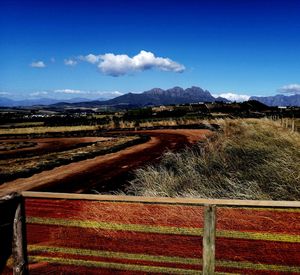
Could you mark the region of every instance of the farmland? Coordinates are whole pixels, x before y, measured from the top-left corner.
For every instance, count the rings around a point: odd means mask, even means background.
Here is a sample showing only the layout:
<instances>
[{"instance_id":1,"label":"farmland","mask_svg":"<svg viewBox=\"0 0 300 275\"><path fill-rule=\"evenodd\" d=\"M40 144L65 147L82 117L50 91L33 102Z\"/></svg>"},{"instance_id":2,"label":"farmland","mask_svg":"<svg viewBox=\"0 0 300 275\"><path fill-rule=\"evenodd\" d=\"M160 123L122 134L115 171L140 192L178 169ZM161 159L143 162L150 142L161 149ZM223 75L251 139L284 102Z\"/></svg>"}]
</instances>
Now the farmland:
<instances>
[{"instance_id":1,"label":"farmland","mask_svg":"<svg viewBox=\"0 0 300 275\"><path fill-rule=\"evenodd\" d=\"M0 193L22 192L25 200L29 269L31 274L52 273L102 273L139 274L147 272L158 273L198 274L205 265L205 245L201 244L205 239L207 202L219 201L216 211L216 238L215 271L220 272L247 274L274 274L278 272L299 272L299 209L277 208L281 204L297 205L300 198L299 187L300 139L297 130L298 120L290 116L281 118L277 114L258 118L235 117L224 112L214 112L211 117L202 117L195 114L181 117L146 117L139 119L140 114L149 111L141 110L110 114L108 118L101 114L97 119L105 119L105 124L89 125L91 119L82 115L82 125L68 125L63 117L56 117L58 126L44 119L43 123L17 122L0 128ZM226 208L220 199L228 199L227 203L240 203ZM10 259L4 273L8 275L13 264ZM275 208L260 208L260 204L275 205ZM274 202L278 200L294 200L294 202Z\"/></svg>"},{"instance_id":2,"label":"farmland","mask_svg":"<svg viewBox=\"0 0 300 275\"><path fill-rule=\"evenodd\" d=\"M276 198L275 194L270 197L267 188L268 175L272 175L272 165L267 166L268 174L261 177L261 172L264 168L258 166L269 157L269 151L273 152L272 156L283 158L270 144L279 144L283 154L290 147L284 148L284 143L289 144L294 140L296 147L289 153L295 171L292 175L297 175L298 155L291 152L297 151L298 136L294 134L289 137L291 130L284 129L285 123L280 126L281 121L289 121L289 128L293 117L300 110L292 109L281 110L264 106L255 102L239 104L235 103L229 104L185 104L178 106L170 106L148 107L139 109L98 111L93 109L73 112L64 109L53 112L21 110L1 110L0 117L3 123L0 127L0 191L33 190L59 192L94 193L112 193L119 192L134 195L227 197L233 194L238 198ZM247 173L248 167L242 163L251 163L257 168L256 173L263 182L265 191L261 194L256 180L252 181ZM258 152L256 145L248 142L250 138L267 140L270 145L262 144L263 150ZM235 141L241 140L238 148L227 147L234 133ZM259 131L267 127L270 133L279 133L267 136ZM220 193L214 191L213 184L222 186ZM283 180L292 178L285 172L280 174ZM253 152L250 159L243 159L249 151ZM227 148L226 157L221 150L223 146ZM295 131L297 128L300 119L295 119ZM245 136L239 133L249 133L249 137L244 140ZM237 168L242 170L234 176L234 172ZM265 120L266 116L278 121ZM239 194L239 190L245 190L246 194ZM195 166L203 167L198 171ZM291 168L286 167L286 172ZM207 187L203 188L202 183ZM238 167L234 165L240 163Z\"/></svg>"},{"instance_id":3,"label":"farmland","mask_svg":"<svg viewBox=\"0 0 300 275\"><path fill-rule=\"evenodd\" d=\"M211 132L210 130L186 130L182 129L174 130L170 129L166 130L114 132L110 133L116 138L102 138L102 141L98 141L98 145L93 144L88 146L70 150L64 150L60 152L51 152L28 158L26 165L24 165L24 158L17 158L2 160L3 174L15 176L16 168L25 169L27 167L32 168L36 175L30 175L26 178L18 178L7 181L0 186L0 190L40 190L66 192L87 192L93 188L100 192L114 191L125 185L131 171L145 164L158 159L164 151L168 149L173 150L181 149L185 146L196 142L209 136ZM60 164L49 168L48 170L44 168L36 172L36 165L53 165L53 161ZM4 164L11 160L12 165L7 167ZM96 141L92 138L85 138L86 141ZM44 163L40 162L44 159Z\"/></svg>"},{"instance_id":4,"label":"farmland","mask_svg":"<svg viewBox=\"0 0 300 275\"><path fill-rule=\"evenodd\" d=\"M8 152L1 155L0 165L1 169L1 180L6 181L14 179L19 177L31 175L43 170L48 170L61 165L93 157L97 155L104 154L115 148L119 147L123 145L136 142L139 138L136 136L129 136L127 137L121 137L117 138L113 137L109 138L98 137L74 138L62 138L30 139L38 146L27 147L26 150L22 149L10 150ZM21 143L26 141L20 140ZM18 142L15 139L14 142ZM78 147L73 149L72 147Z\"/></svg>"}]
</instances>

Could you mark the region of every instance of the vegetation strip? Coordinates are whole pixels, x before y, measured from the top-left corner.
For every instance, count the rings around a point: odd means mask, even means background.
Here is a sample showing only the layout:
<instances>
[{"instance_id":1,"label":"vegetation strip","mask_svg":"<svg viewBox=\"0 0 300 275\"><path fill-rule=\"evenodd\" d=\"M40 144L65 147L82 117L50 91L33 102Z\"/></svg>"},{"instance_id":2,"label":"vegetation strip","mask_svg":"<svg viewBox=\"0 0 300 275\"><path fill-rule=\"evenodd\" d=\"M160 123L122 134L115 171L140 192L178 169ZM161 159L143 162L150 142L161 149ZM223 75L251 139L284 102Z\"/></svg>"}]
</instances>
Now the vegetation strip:
<instances>
[{"instance_id":1,"label":"vegetation strip","mask_svg":"<svg viewBox=\"0 0 300 275\"><path fill-rule=\"evenodd\" d=\"M132 260L140 260L156 262L178 263L182 264L186 264L201 265L202 263L202 259L184 257L174 257L159 255L140 254L130 253L118 252L97 250L85 249L81 249L65 247L40 246L40 245L29 245L28 250L31 252L42 252L61 253L78 255L85 256L94 256L112 258L118 258Z\"/></svg>"},{"instance_id":2,"label":"vegetation strip","mask_svg":"<svg viewBox=\"0 0 300 275\"><path fill-rule=\"evenodd\" d=\"M267 264L263 264L259 263L259 264L247 262L227 261L222 261L218 260L220 261L216 261L216 266L223 267L236 268L240 268L245 269L269 271L286 272L293 272L297 273L300 272L300 265L299 267L293 266L273 265Z\"/></svg>"},{"instance_id":3,"label":"vegetation strip","mask_svg":"<svg viewBox=\"0 0 300 275\"><path fill-rule=\"evenodd\" d=\"M38 224L57 225L74 227L87 228L94 228L107 230L126 231L132 231L150 233L169 234L173 234L193 236L201 236L203 231L201 228L188 228L165 226L156 226L136 224L122 224L105 222L101 222L85 220L71 220L52 218L26 217L26 222L32 224Z\"/></svg>"},{"instance_id":4,"label":"vegetation strip","mask_svg":"<svg viewBox=\"0 0 300 275\"><path fill-rule=\"evenodd\" d=\"M78 266L95 267L100 268L115 269L131 271L152 272L156 273L177 274L199 274L199 270L195 270L175 268L165 267L152 266L138 265L128 264L114 263L97 261L72 259L68 259L53 257L30 256L29 259L30 262L44 262L57 264L74 265Z\"/></svg>"},{"instance_id":5,"label":"vegetation strip","mask_svg":"<svg viewBox=\"0 0 300 275\"><path fill-rule=\"evenodd\" d=\"M38 224L57 225L70 227L91 228L95 228L107 230L126 231L132 231L148 233L171 234L185 235L192 236L202 236L203 232L203 228L185 228L181 227L161 226L156 226L136 224L122 224L105 222L101 222L85 220L71 220L51 218L27 217L26 222L32 224ZM224 230L217 230L217 237L245 239L254 240L258 240L279 242L300 243L300 235L277 234L273 233L251 232L247 232Z\"/></svg>"},{"instance_id":6,"label":"vegetation strip","mask_svg":"<svg viewBox=\"0 0 300 275\"><path fill-rule=\"evenodd\" d=\"M300 235L292 235L275 233L259 232L251 232L239 231L221 230L217 230L217 237L245 239L254 240L259 240L268 241L279 242L300 243Z\"/></svg>"},{"instance_id":7,"label":"vegetation strip","mask_svg":"<svg viewBox=\"0 0 300 275\"><path fill-rule=\"evenodd\" d=\"M28 177L41 172L65 165L90 159L100 156L120 151L128 147L140 144L149 141L149 136L124 136L126 137L121 137L113 141L112 140L108 140L101 142L95 142L94 146L92 145L88 145L64 151L46 153L40 156L29 157L18 159L20 158L9 160L2 159L0 162L0 184L14 180L19 178Z\"/></svg>"},{"instance_id":8,"label":"vegetation strip","mask_svg":"<svg viewBox=\"0 0 300 275\"><path fill-rule=\"evenodd\" d=\"M185 264L193 264L202 265L202 259L190 258L176 257L160 256L156 256L144 254L136 254L117 252L105 251L101 251L85 249L66 248L60 247L48 247L32 245L29 247L29 251L48 252L55 252L78 255L89 256L95 256L113 258L117 258L133 260L140 260L158 262L178 263ZM292 266L274 265L257 263L245 262L229 261L217 260L216 263L217 267L222 267L235 268L257 270L271 271L284 272L300 272L300 267ZM99 263L100 265L104 262L80 260L75 260L73 259L69 260L63 259L66 261L72 261L70 262L79 261L79 266L81 262L92 262ZM105 263L110 266L107 268L115 268L114 265L127 265L131 266L131 264L107 263L106 261ZM33 256L29 258L47 258L45 257L37 256ZM58 258L47 257L51 260L46 262L51 262L52 259L62 259ZM175 268L157 267L164 269L173 269ZM132 265L135 266L141 266L139 265ZM152 269L153 265L149 268ZM137 270L135 269L128 269L131 270ZM163 270L158 272L164 272ZM190 274L189 272L184 274ZM140 271L145 271L144 269ZM146 266L142 266L143 268Z\"/></svg>"}]
</instances>

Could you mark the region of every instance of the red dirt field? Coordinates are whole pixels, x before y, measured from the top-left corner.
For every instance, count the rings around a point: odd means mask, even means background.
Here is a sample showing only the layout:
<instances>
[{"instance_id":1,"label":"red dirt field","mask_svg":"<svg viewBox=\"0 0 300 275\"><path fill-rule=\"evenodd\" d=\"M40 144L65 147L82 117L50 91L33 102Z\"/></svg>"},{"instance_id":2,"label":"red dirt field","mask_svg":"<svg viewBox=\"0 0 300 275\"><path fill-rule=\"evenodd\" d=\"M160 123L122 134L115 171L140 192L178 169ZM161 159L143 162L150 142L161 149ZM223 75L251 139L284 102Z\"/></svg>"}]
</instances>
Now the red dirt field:
<instances>
[{"instance_id":1,"label":"red dirt field","mask_svg":"<svg viewBox=\"0 0 300 275\"><path fill-rule=\"evenodd\" d=\"M202 259L203 206L197 206L139 203L90 201L82 200L25 198L25 203L27 222L27 236L30 266L30 274L56 274L60 272L65 274L198 274L202 268ZM300 209L277 209L217 207L216 274L223 272L237 274L300 274Z\"/></svg>"},{"instance_id":2,"label":"red dirt field","mask_svg":"<svg viewBox=\"0 0 300 275\"><path fill-rule=\"evenodd\" d=\"M76 162L58 167L48 171L44 171L27 178L20 178L16 180L2 184L0 187L0 192L6 192L32 190L59 192L74 192L78 193L89 192L90 189L95 189L100 192L106 192L115 191L124 187L126 180L130 178L130 172L137 168L154 161L160 157L165 150L177 150L186 146L194 143L205 138L205 136L211 135L211 131L207 130L191 130L179 129L177 130L161 130L126 132L122 131L120 134L132 133L147 134L151 136L151 140L143 144L136 145L125 149L118 152L96 157L92 159Z\"/></svg>"},{"instance_id":3,"label":"red dirt field","mask_svg":"<svg viewBox=\"0 0 300 275\"><path fill-rule=\"evenodd\" d=\"M79 144L89 143L106 140L106 137L71 137L67 138L32 138L28 139L24 138L16 139L0 139L0 143L11 142L33 142L37 145L30 147L24 148L6 151L1 151L0 149L0 154L2 158L7 157L24 157L30 155L40 155L48 153L57 152L70 149Z\"/></svg>"}]
</instances>

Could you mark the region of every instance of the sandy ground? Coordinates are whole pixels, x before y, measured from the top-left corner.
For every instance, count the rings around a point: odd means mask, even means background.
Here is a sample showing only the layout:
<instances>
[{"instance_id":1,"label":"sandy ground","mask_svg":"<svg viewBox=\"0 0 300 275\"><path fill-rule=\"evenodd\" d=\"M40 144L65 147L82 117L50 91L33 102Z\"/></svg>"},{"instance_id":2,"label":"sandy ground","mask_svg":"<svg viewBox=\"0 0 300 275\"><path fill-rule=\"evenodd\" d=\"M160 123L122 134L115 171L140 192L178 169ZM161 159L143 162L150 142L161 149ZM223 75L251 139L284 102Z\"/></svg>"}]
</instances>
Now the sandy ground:
<instances>
[{"instance_id":1,"label":"sandy ground","mask_svg":"<svg viewBox=\"0 0 300 275\"><path fill-rule=\"evenodd\" d=\"M2 184L0 187L0 192L7 192L33 190L59 192L73 192L80 193L91 192L88 190L95 189L100 192L109 192L120 189L130 177L130 172L139 167L158 160L164 151L169 150L177 150L194 143L199 140L203 139L212 133L208 130L191 130L181 129L173 130L165 129L167 130L138 131L133 133L149 134L152 138L148 142L127 148L118 152L96 157L92 159L76 162L39 173L27 178L20 178L16 180Z\"/></svg>"}]
</instances>

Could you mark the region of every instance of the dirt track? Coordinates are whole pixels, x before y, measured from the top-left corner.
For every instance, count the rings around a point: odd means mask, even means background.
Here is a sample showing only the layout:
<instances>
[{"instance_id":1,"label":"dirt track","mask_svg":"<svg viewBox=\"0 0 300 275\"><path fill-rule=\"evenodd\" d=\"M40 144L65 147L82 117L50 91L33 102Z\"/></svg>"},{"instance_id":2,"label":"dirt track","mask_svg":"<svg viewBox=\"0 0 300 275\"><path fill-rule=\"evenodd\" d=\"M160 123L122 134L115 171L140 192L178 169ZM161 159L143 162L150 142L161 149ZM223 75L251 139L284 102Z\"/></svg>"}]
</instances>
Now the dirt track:
<instances>
[{"instance_id":1,"label":"dirt track","mask_svg":"<svg viewBox=\"0 0 300 275\"><path fill-rule=\"evenodd\" d=\"M48 171L44 171L27 178L22 178L9 182L5 183L0 186L0 191L8 192L15 191L33 190L59 192L74 192L78 193L89 192L90 189L95 189L100 192L107 192L122 189L126 180L130 179L130 171L148 163L153 162L161 156L164 151L168 150L177 150L193 143L212 133L208 130L191 130L179 129L177 130L165 130L139 131L134 133L148 134L152 137L148 142L130 147L115 153L100 156L90 159L61 166Z\"/></svg>"},{"instance_id":2,"label":"dirt track","mask_svg":"<svg viewBox=\"0 0 300 275\"><path fill-rule=\"evenodd\" d=\"M18 149L6 151L0 151L1 158L10 157L10 158L15 157L25 157L31 155L41 155L47 153L57 152L65 150L71 149L80 144L91 143L108 139L105 137L75 137L73 138L40 138L28 139L24 138L20 139L0 139L0 142L8 142L8 141L12 143L17 142L32 142L37 144L34 146Z\"/></svg>"}]
</instances>

